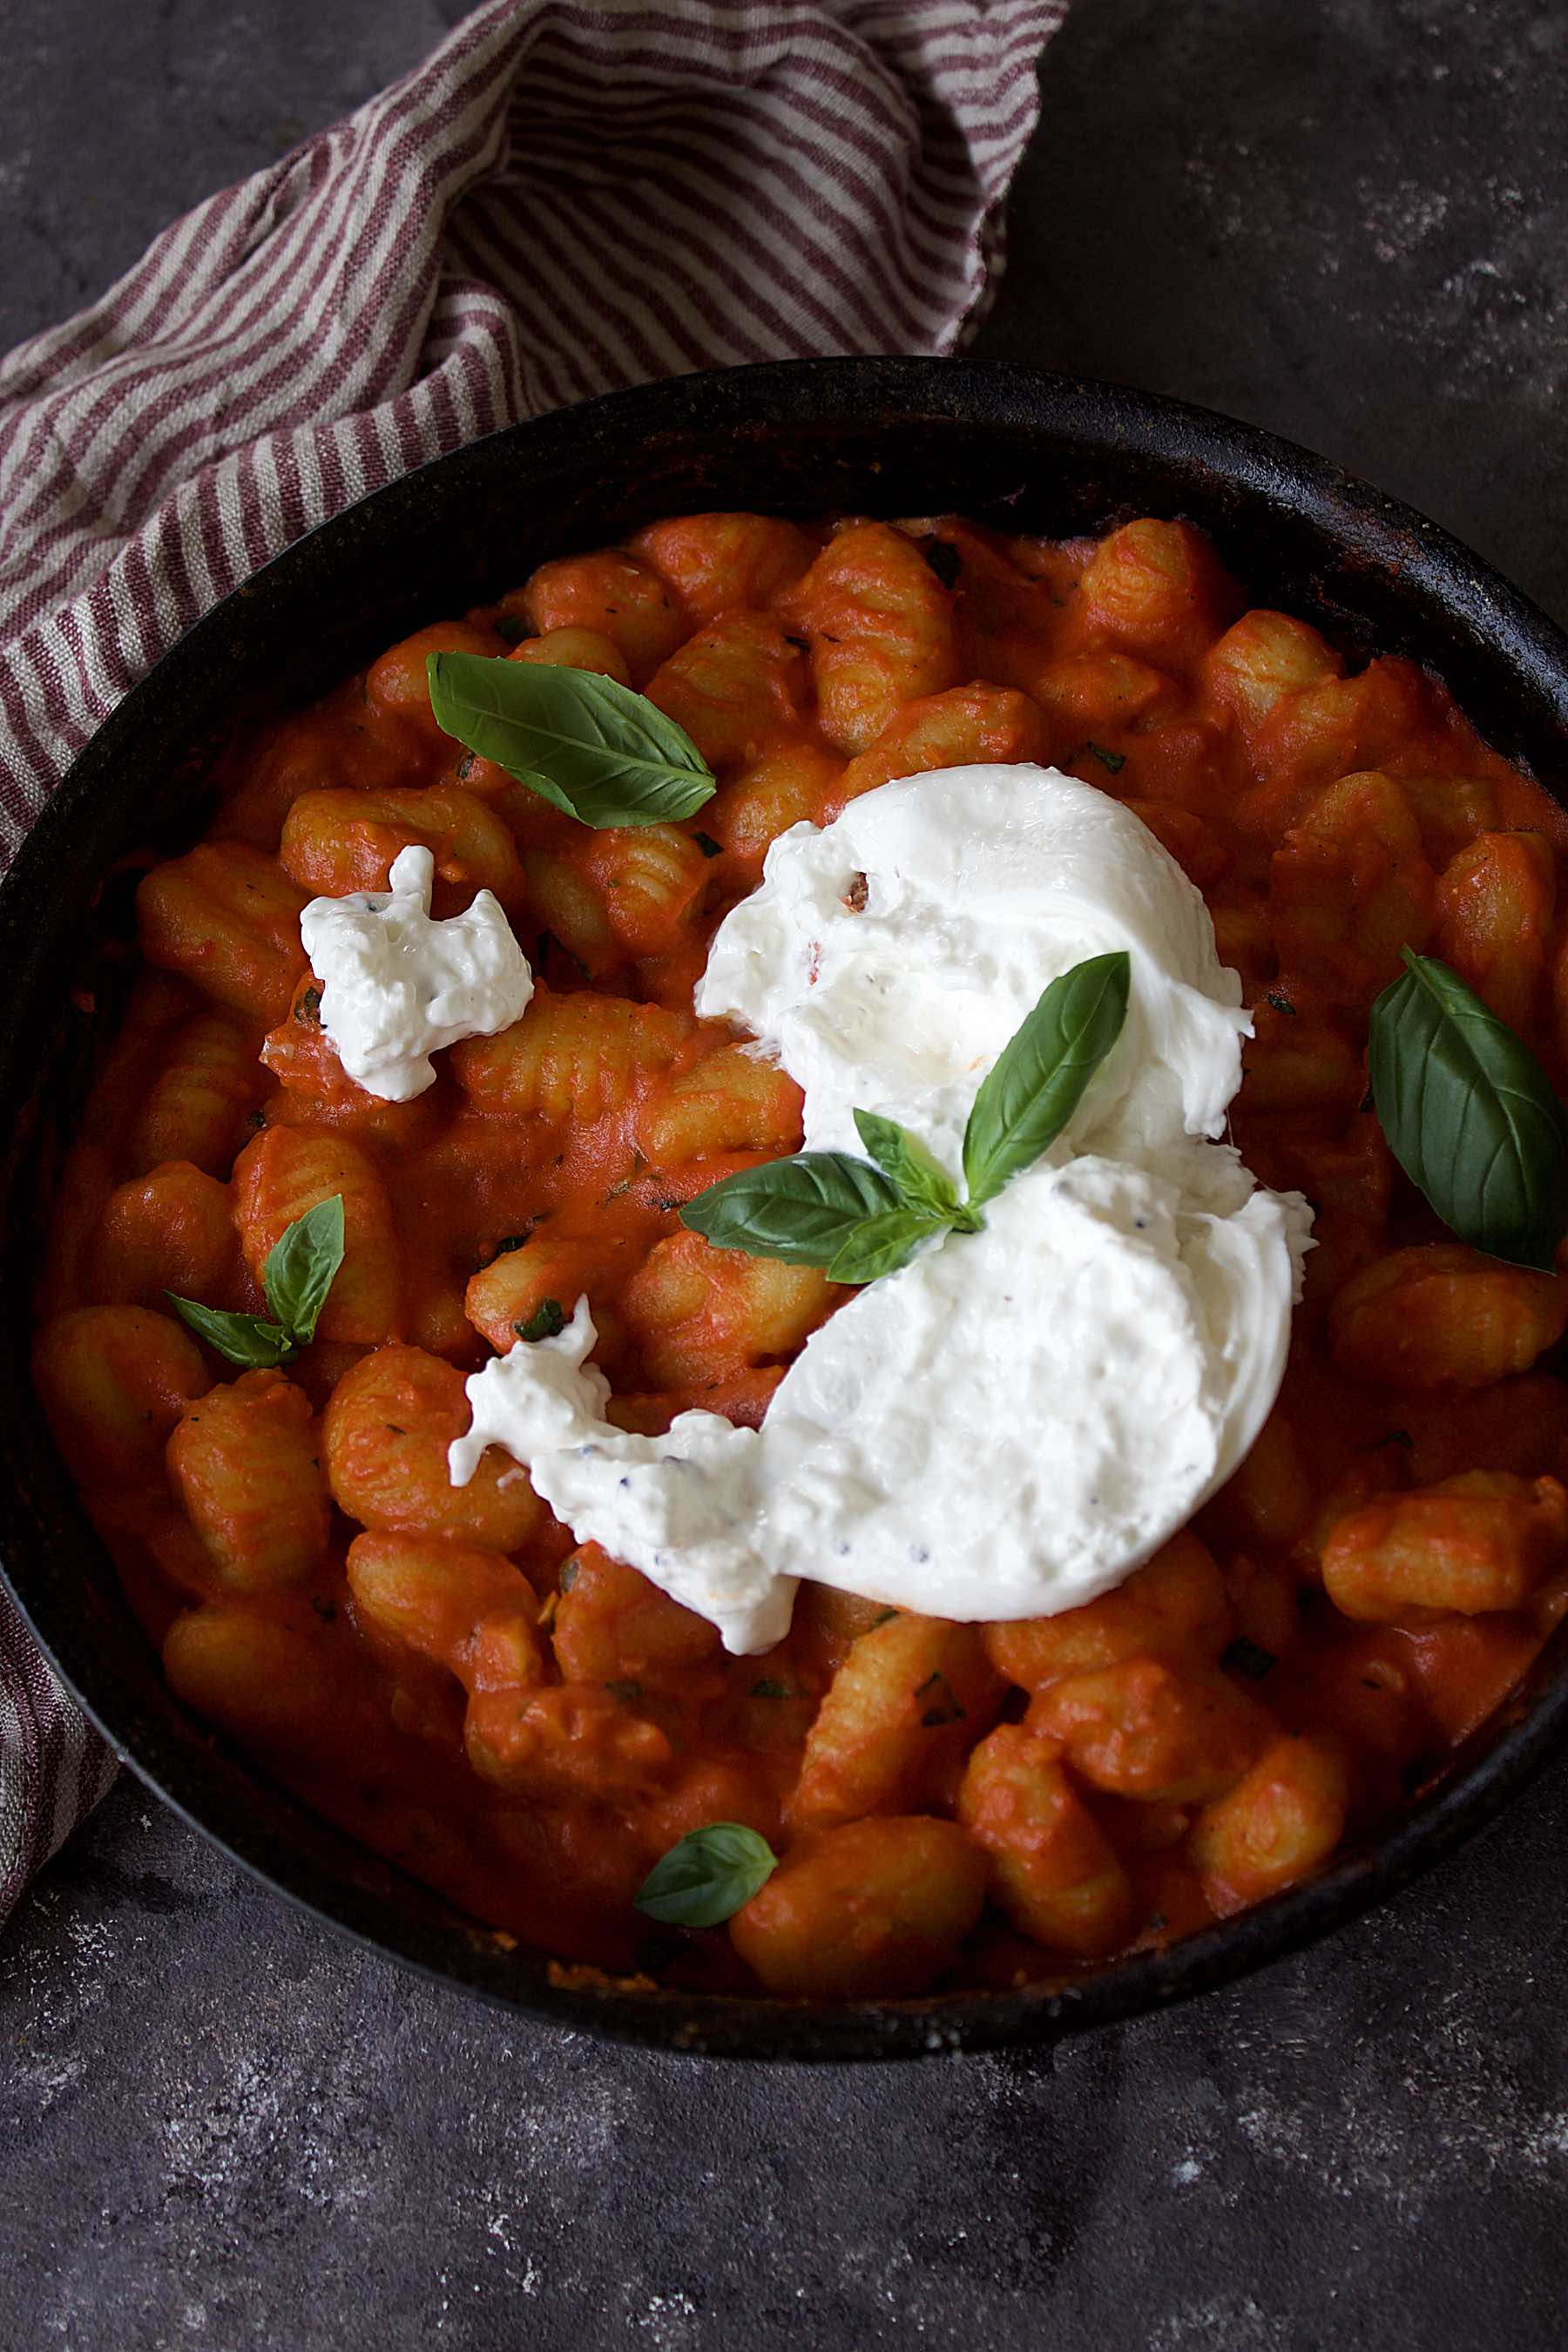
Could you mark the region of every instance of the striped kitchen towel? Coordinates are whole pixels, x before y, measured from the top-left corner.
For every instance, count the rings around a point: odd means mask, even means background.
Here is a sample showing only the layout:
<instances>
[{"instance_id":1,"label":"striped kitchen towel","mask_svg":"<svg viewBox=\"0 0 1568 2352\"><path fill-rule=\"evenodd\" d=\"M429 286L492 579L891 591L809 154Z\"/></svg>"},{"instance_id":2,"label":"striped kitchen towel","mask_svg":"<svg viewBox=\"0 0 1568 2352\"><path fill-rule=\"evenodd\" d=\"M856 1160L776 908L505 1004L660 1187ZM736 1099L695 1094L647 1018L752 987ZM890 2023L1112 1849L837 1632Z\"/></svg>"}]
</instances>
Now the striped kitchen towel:
<instances>
[{"instance_id":1,"label":"striped kitchen towel","mask_svg":"<svg viewBox=\"0 0 1568 2352\"><path fill-rule=\"evenodd\" d=\"M96 725L193 619L305 530L410 467L511 421L637 380L768 358L844 352L951 352L980 317L1002 262L1003 203L1037 115L1036 62L1068 0L489 0L418 68L351 117L178 221L97 305L16 351L0 367L0 866ZM111 1761L46 1666L0 1587L0 1917L107 1785Z\"/></svg>"}]
</instances>

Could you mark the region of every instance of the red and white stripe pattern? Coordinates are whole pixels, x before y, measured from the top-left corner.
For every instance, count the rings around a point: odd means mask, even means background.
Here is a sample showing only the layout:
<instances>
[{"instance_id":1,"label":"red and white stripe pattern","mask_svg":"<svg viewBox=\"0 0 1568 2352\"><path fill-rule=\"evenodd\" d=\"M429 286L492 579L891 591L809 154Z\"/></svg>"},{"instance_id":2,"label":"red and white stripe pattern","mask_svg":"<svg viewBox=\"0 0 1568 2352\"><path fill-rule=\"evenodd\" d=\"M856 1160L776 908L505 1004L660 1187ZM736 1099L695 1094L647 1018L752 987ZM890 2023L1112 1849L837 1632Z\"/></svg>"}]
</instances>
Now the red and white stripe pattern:
<instances>
[{"instance_id":1,"label":"red and white stripe pattern","mask_svg":"<svg viewBox=\"0 0 1568 2352\"><path fill-rule=\"evenodd\" d=\"M97 305L16 351L0 369L0 866L97 724L194 619L301 532L406 468L511 421L636 381L767 358L847 352L951 352L975 322L1000 270L1004 198L1037 116L1036 62L1068 0L489 0L421 67L349 118L177 222ZM0 1914L104 1785L103 1752L36 1655L0 1591Z\"/></svg>"},{"instance_id":2,"label":"red and white stripe pattern","mask_svg":"<svg viewBox=\"0 0 1568 2352\"><path fill-rule=\"evenodd\" d=\"M4 1921L35 1872L51 1856L109 1788L116 1773L114 1759L44 1662L4 1588L0 1586L0 1924Z\"/></svg>"}]
</instances>

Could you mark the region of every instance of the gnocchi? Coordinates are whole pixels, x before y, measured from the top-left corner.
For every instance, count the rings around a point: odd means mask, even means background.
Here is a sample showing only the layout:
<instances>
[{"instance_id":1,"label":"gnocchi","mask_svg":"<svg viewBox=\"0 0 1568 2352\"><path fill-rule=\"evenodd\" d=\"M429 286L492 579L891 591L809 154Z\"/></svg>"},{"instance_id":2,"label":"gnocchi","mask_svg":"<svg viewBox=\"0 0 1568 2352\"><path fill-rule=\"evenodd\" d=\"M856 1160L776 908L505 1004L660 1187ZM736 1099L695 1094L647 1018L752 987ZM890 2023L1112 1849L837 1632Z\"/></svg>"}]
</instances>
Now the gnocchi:
<instances>
[{"instance_id":1,"label":"gnocchi","mask_svg":"<svg viewBox=\"0 0 1568 2352\"><path fill-rule=\"evenodd\" d=\"M1568 1328L1568 1276L1517 1268L1442 1236L1396 1170L1366 1094L1367 1011L1410 947L1440 954L1563 1076L1568 1066L1568 942L1556 807L1480 743L1437 682L1400 657L1352 664L1303 616L1246 602L1201 532L1157 516L1063 544L936 517L806 524L757 513L661 519L622 545L551 560L497 602L412 634L309 710L281 718L225 756L208 835L144 874L136 897L142 974L82 1119L45 1266L34 1377L62 1452L163 1648L171 1687L322 1810L489 1923L572 1962L652 1968L636 1901L647 1870L685 1835L726 1822L776 1846L778 1862L728 1922L679 1939L678 1980L799 2000L920 1998L961 1984L1065 1977L1264 1901L1316 1872L1503 1698L1562 1612L1568 1584L1568 1445L1555 1351ZM742 1037L691 1010L708 940L782 835L900 776L978 762L1051 761L1127 803L1202 891L1251 1015L1236 1139L1265 1182L1307 1192L1318 1229L1282 1394L1244 1465L1203 1511L1111 1591L1054 1617L973 1626L895 1610L807 1580L787 1638L761 1657L727 1656L711 1627L595 1544L575 1542L499 1449L454 1487L447 1448L468 1426L467 1374L558 1331L586 1296L617 1427L651 1435L696 1405L757 1427L789 1362L847 1295L817 1269L710 1246L679 1213L715 1180L800 1148L801 1090ZM438 914L494 892L533 964L535 995L510 1028L455 1045L419 1099L383 1105L344 1078L299 938L308 897L384 887L393 858L416 843L433 851ZM642 692L693 737L719 786L695 817L592 830L435 725L425 675L435 650L584 670ZM166 1294L260 1315L268 1255L294 1220L339 1195L346 1248L311 1340L277 1368L226 1364L175 1317Z\"/></svg>"}]
</instances>

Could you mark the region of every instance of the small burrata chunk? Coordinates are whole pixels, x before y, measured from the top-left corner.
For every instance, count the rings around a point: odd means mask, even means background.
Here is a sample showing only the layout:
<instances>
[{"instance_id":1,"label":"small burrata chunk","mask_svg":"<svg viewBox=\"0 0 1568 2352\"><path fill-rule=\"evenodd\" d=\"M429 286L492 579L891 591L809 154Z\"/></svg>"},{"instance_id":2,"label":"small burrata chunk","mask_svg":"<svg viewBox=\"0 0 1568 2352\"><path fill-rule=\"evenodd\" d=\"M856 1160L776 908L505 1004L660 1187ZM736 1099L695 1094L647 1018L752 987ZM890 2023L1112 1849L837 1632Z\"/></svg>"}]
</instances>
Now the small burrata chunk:
<instances>
[{"instance_id":1,"label":"small burrata chunk","mask_svg":"<svg viewBox=\"0 0 1568 2352\"><path fill-rule=\"evenodd\" d=\"M431 1055L469 1036L496 1034L519 1020L534 992L531 968L494 894L481 888L464 913L438 921L430 913L436 861L429 847L410 845L392 863L389 891L315 898L301 911L300 935L321 992L319 1018L348 1076L369 1093L385 1101L404 1102L424 1092L436 1079Z\"/></svg>"}]
</instances>

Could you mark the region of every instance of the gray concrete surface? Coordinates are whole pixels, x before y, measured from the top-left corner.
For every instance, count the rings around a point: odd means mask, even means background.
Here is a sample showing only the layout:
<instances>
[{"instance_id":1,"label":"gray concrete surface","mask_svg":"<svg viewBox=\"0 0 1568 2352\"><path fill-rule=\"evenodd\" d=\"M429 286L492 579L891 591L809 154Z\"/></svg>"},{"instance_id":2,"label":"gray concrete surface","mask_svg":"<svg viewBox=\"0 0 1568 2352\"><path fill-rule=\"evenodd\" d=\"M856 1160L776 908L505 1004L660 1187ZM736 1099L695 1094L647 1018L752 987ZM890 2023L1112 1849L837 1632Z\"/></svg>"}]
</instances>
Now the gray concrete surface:
<instances>
[{"instance_id":1,"label":"gray concrete surface","mask_svg":"<svg viewBox=\"0 0 1568 2352\"><path fill-rule=\"evenodd\" d=\"M262 1893L125 1780L0 1941L0 2347L89 2352L349 2352L435 2343L470 2352L951 2346L1146 2352L1476 2352L1563 2344L1568 2181L1567 1773L1557 1769L1485 1838L1368 1921L1222 1996L1028 2060L975 2059L900 2070L726 2069L605 2049L489 2013L379 1963ZM1171 389L1297 436L1416 501L1568 616L1564 531L1568 18L1557 0L1082 0L1045 67L1045 122L1017 193L1012 270L980 348ZM102 0L5 0L0 104L0 344L51 321L126 266L166 217L331 118L415 58L461 10L455 0L103 6Z\"/></svg>"}]
</instances>

